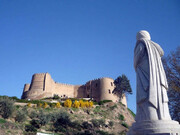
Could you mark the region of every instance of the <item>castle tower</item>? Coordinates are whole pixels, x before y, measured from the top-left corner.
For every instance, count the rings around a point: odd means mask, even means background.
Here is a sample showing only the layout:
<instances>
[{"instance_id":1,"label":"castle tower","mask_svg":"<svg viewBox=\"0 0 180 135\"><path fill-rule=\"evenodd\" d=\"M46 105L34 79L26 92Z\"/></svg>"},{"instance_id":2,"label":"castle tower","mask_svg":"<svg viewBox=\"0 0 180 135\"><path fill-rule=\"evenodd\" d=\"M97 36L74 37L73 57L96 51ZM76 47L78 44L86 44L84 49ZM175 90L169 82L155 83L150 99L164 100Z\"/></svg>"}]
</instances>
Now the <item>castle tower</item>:
<instances>
[{"instance_id":1,"label":"castle tower","mask_svg":"<svg viewBox=\"0 0 180 135\"><path fill-rule=\"evenodd\" d=\"M118 102L119 101L119 97L117 95L113 94L113 91L115 87L114 82L114 80L110 78L101 78L100 81L100 100L108 100L106 99L111 100L114 102Z\"/></svg>"},{"instance_id":2,"label":"castle tower","mask_svg":"<svg viewBox=\"0 0 180 135\"><path fill-rule=\"evenodd\" d=\"M51 78L50 74L46 73L37 73L39 74L34 74L32 78L30 86L29 84L26 84L24 87L24 91L22 97L24 99L37 99L45 97L51 97L52 95L50 91L51 91L53 80Z\"/></svg>"},{"instance_id":3,"label":"castle tower","mask_svg":"<svg viewBox=\"0 0 180 135\"><path fill-rule=\"evenodd\" d=\"M29 90L30 86L30 84L25 84L24 87L23 92L27 92Z\"/></svg>"},{"instance_id":4,"label":"castle tower","mask_svg":"<svg viewBox=\"0 0 180 135\"><path fill-rule=\"evenodd\" d=\"M119 97L114 94L113 93L114 87L115 89L114 80L110 78L100 78L98 79L92 80L87 82L85 86L86 86L86 92L85 97L90 98L91 98L97 101L106 100L112 100L113 102L117 102L119 101Z\"/></svg>"}]
</instances>

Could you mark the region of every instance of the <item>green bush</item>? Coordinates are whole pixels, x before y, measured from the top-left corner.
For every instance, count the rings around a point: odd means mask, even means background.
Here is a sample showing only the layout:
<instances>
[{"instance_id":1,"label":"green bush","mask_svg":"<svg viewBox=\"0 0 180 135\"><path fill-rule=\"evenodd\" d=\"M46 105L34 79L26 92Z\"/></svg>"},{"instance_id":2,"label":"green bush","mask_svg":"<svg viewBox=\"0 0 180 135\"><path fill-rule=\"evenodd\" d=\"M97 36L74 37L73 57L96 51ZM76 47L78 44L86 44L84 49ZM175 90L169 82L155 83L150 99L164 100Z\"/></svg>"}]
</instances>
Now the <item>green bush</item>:
<instances>
[{"instance_id":1,"label":"green bush","mask_svg":"<svg viewBox=\"0 0 180 135\"><path fill-rule=\"evenodd\" d=\"M46 114L41 110L40 111L37 117L41 126L44 126L45 125L51 120L50 115Z\"/></svg>"},{"instance_id":2,"label":"green bush","mask_svg":"<svg viewBox=\"0 0 180 135\"><path fill-rule=\"evenodd\" d=\"M46 102L39 100L31 100L29 101L25 99L17 99L16 102L25 103L37 104L41 104L39 103L43 104Z\"/></svg>"},{"instance_id":3,"label":"green bush","mask_svg":"<svg viewBox=\"0 0 180 135\"><path fill-rule=\"evenodd\" d=\"M110 107L110 110L115 110L113 109L117 108L117 104L115 104L115 105Z\"/></svg>"},{"instance_id":4,"label":"green bush","mask_svg":"<svg viewBox=\"0 0 180 135\"><path fill-rule=\"evenodd\" d=\"M16 109L19 109L20 107L20 105L16 105Z\"/></svg>"},{"instance_id":5,"label":"green bush","mask_svg":"<svg viewBox=\"0 0 180 135\"><path fill-rule=\"evenodd\" d=\"M104 119L100 119L98 120L101 126L105 126L105 120Z\"/></svg>"},{"instance_id":6,"label":"green bush","mask_svg":"<svg viewBox=\"0 0 180 135\"><path fill-rule=\"evenodd\" d=\"M99 105L103 105L105 103L112 102L112 100L103 100L98 102Z\"/></svg>"},{"instance_id":7,"label":"green bush","mask_svg":"<svg viewBox=\"0 0 180 135\"><path fill-rule=\"evenodd\" d=\"M101 107L100 106L96 106L96 107L93 111L95 112L93 113L97 113L101 112L101 108L100 110Z\"/></svg>"},{"instance_id":8,"label":"green bush","mask_svg":"<svg viewBox=\"0 0 180 135\"><path fill-rule=\"evenodd\" d=\"M120 134L118 135L126 135L126 131L122 131L118 133Z\"/></svg>"},{"instance_id":9,"label":"green bush","mask_svg":"<svg viewBox=\"0 0 180 135\"><path fill-rule=\"evenodd\" d=\"M121 114L120 113L118 119L123 121L124 120L124 116Z\"/></svg>"},{"instance_id":10,"label":"green bush","mask_svg":"<svg viewBox=\"0 0 180 135\"><path fill-rule=\"evenodd\" d=\"M48 104L51 108L55 108L56 107L56 103L48 103Z\"/></svg>"},{"instance_id":11,"label":"green bush","mask_svg":"<svg viewBox=\"0 0 180 135\"><path fill-rule=\"evenodd\" d=\"M92 119L91 121L94 127L100 127L99 121L95 119Z\"/></svg>"},{"instance_id":12,"label":"green bush","mask_svg":"<svg viewBox=\"0 0 180 135\"><path fill-rule=\"evenodd\" d=\"M30 124L34 127L38 129L41 127L40 121L36 119L34 119L30 121Z\"/></svg>"},{"instance_id":13,"label":"green bush","mask_svg":"<svg viewBox=\"0 0 180 135\"><path fill-rule=\"evenodd\" d=\"M6 123L6 120L0 118L0 124L2 124Z\"/></svg>"},{"instance_id":14,"label":"green bush","mask_svg":"<svg viewBox=\"0 0 180 135\"><path fill-rule=\"evenodd\" d=\"M71 125L71 122L69 116L66 112L60 112L57 116L57 118L55 122L54 123L54 127L56 132L64 132L67 127Z\"/></svg>"},{"instance_id":15,"label":"green bush","mask_svg":"<svg viewBox=\"0 0 180 135\"><path fill-rule=\"evenodd\" d=\"M60 99L59 95L55 94L54 93L53 99Z\"/></svg>"},{"instance_id":16,"label":"green bush","mask_svg":"<svg viewBox=\"0 0 180 135\"><path fill-rule=\"evenodd\" d=\"M91 129L92 127L92 125L86 121L82 123L83 128L86 129Z\"/></svg>"},{"instance_id":17,"label":"green bush","mask_svg":"<svg viewBox=\"0 0 180 135\"><path fill-rule=\"evenodd\" d=\"M39 117L38 116L37 112L33 111L32 111L29 116L31 119L35 118Z\"/></svg>"},{"instance_id":18,"label":"green bush","mask_svg":"<svg viewBox=\"0 0 180 135\"><path fill-rule=\"evenodd\" d=\"M105 120L103 119L92 119L91 121L94 126L94 127L98 127L106 125L105 124Z\"/></svg>"},{"instance_id":19,"label":"green bush","mask_svg":"<svg viewBox=\"0 0 180 135\"><path fill-rule=\"evenodd\" d=\"M57 120L58 119L62 116L60 115L68 115L69 118L69 116L67 112L63 112L59 111L61 112L49 113L48 116L49 118L52 123L55 123Z\"/></svg>"},{"instance_id":20,"label":"green bush","mask_svg":"<svg viewBox=\"0 0 180 135\"><path fill-rule=\"evenodd\" d=\"M0 115L4 118L6 119L10 117L12 114L14 110L14 101L11 99L7 97L1 97L0 100Z\"/></svg>"},{"instance_id":21,"label":"green bush","mask_svg":"<svg viewBox=\"0 0 180 135\"><path fill-rule=\"evenodd\" d=\"M16 100L20 100L15 96L11 97L10 98L12 99L16 101Z\"/></svg>"},{"instance_id":22,"label":"green bush","mask_svg":"<svg viewBox=\"0 0 180 135\"><path fill-rule=\"evenodd\" d=\"M100 130L96 131L97 135L113 135L108 133L108 132Z\"/></svg>"},{"instance_id":23,"label":"green bush","mask_svg":"<svg viewBox=\"0 0 180 135\"><path fill-rule=\"evenodd\" d=\"M114 122L113 121L109 121L109 126L112 127L114 126Z\"/></svg>"},{"instance_id":24,"label":"green bush","mask_svg":"<svg viewBox=\"0 0 180 135\"><path fill-rule=\"evenodd\" d=\"M79 122L77 121L73 121L75 122L71 122L70 127L71 127L78 130L79 131L81 131L81 126Z\"/></svg>"},{"instance_id":25,"label":"green bush","mask_svg":"<svg viewBox=\"0 0 180 135\"><path fill-rule=\"evenodd\" d=\"M45 125L49 123L51 119L51 115L50 114L46 114L41 110L40 109L39 113L38 113L34 111L31 112L30 117L32 119L30 123L32 124L30 125L32 125L36 128L40 128L40 127Z\"/></svg>"},{"instance_id":26,"label":"green bush","mask_svg":"<svg viewBox=\"0 0 180 135\"><path fill-rule=\"evenodd\" d=\"M32 125L25 125L25 131L28 132L37 132L37 129Z\"/></svg>"},{"instance_id":27,"label":"green bush","mask_svg":"<svg viewBox=\"0 0 180 135\"><path fill-rule=\"evenodd\" d=\"M27 105L26 107L25 105L22 109L23 112L27 115L28 115Z\"/></svg>"},{"instance_id":28,"label":"green bush","mask_svg":"<svg viewBox=\"0 0 180 135\"><path fill-rule=\"evenodd\" d=\"M54 123L54 121L55 123L58 118L58 114L56 113L51 113L49 114L50 120L50 121Z\"/></svg>"},{"instance_id":29,"label":"green bush","mask_svg":"<svg viewBox=\"0 0 180 135\"><path fill-rule=\"evenodd\" d=\"M127 123L124 122L123 121L121 125L127 128L129 128L129 125L128 127Z\"/></svg>"},{"instance_id":30,"label":"green bush","mask_svg":"<svg viewBox=\"0 0 180 135\"><path fill-rule=\"evenodd\" d=\"M16 115L15 120L16 121L20 123L26 120L26 114L21 110L22 111L19 110Z\"/></svg>"},{"instance_id":31,"label":"green bush","mask_svg":"<svg viewBox=\"0 0 180 135\"><path fill-rule=\"evenodd\" d=\"M73 135L95 135L88 130L83 131L85 132L79 132L76 134Z\"/></svg>"},{"instance_id":32,"label":"green bush","mask_svg":"<svg viewBox=\"0 0 180 135\"><path fill-rule=\"evenodd\" d=\"M98 102L94 101L93 100L94 105L99 105Z\"/></svg>"}]
</instances>

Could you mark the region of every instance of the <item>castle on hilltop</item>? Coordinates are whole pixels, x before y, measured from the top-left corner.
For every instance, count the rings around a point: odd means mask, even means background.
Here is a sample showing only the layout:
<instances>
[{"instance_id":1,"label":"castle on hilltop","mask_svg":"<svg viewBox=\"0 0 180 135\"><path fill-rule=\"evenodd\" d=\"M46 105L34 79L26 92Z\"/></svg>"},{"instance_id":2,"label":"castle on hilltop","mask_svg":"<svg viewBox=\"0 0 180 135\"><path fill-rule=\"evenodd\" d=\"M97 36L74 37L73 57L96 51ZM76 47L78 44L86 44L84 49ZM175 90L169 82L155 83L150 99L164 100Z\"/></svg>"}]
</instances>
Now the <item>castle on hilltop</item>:
<instances>
[{"instance_id":1,"label":"castle on hilltop","mask_svg":"<svg viewBox=\"0 0 180 135\"><path fill-rule=\"evenodd\" d=\"M31 84L25 84L24 87L23 93L21 98L24 99L40 99L48 97L53 97L55 94L62 98L90 98L97 101L106 100L112 100L113 102L117 102L119 101L119 97L113 93L114 87L115 89L114 81L112 78L108 78L106 77L88 81L86 84L80 85L73 85L65 84L54 82L49 73L39 73L33 75L32 78ZM121 102L127 106L126 98L124 95L121 100Z\"/></svg>"}]
</instances>

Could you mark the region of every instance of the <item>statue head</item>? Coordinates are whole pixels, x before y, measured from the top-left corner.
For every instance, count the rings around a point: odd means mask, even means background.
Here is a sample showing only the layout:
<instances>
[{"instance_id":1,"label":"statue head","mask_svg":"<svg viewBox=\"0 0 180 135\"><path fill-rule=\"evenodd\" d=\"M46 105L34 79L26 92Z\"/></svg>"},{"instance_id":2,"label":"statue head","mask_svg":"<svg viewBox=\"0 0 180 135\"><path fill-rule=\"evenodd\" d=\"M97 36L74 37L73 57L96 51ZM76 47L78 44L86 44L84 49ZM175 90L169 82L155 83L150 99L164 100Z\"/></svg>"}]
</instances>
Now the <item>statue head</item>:
<instances>
[{"instance_id":1,"label":"statue head","mask_svg":"<svg viewBox=\"0 0 180 135\"><path fill-rule=\"evenodd\" d=\"M139 40L144 39L151 40L151 38L149 32L145 31L146 30L142 30L138 32L136 36L136 39Z\"/></svg>"}]
</instances>

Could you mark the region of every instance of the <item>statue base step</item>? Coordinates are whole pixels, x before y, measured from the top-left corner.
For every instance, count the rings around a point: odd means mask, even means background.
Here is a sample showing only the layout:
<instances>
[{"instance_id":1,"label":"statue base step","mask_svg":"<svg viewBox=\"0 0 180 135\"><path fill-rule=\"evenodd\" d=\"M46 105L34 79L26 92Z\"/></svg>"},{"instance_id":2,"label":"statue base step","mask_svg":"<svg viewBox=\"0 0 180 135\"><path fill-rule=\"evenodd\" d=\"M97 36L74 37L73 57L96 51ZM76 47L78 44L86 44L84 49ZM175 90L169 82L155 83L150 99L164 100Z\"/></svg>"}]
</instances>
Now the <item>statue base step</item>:
<instances>
[{"instance_id":1,"label":"statue base step","mask_svg":"<svg viewBox=\"0 0 180 135\"><path fill-rule=\"evenodd\" d=\"M180 135L180 126L178 122L177 121L169 120L155 120L153 121L147 121L135 122L130 129L127 134L128 135Z\"/></svg>"}]
</instances>

